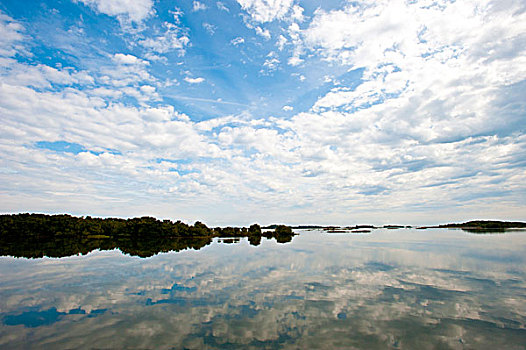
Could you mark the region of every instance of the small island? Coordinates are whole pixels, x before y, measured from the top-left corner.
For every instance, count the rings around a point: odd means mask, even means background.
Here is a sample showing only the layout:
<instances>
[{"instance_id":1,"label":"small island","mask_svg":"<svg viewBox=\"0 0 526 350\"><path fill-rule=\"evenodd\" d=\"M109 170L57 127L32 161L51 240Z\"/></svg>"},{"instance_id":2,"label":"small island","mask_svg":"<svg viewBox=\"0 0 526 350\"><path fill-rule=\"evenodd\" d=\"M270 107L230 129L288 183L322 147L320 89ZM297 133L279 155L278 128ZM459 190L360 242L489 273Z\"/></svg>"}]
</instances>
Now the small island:
<instances>
[{"instance_id":1,"label":"small island","mask_svg":"<svg viewBox=\"0 0 526 350\"><path fill-rule=\"evenodd\" d=\"M480 220L475 220L462 223L453 223L441 225L436 226L439 228L460 229L464 231L472 233L502 233L508 230L526 229L526 222L508 222L502 221Z\"/></svg>"},{"instance_id":2,"label":"small island","mask_svg":"<svg viewBox=\"0 0 526 350\"><path fill-rule=\"evenodd\" d=\"M470 221L463 223L456 223L441 225L437 226L440 228L457 228L473 230L493 230L498 229L502 230L507 229L526 228L526 222L509 222L499 221L479 220L476 221Z\"/></svg>"}]
</instances>

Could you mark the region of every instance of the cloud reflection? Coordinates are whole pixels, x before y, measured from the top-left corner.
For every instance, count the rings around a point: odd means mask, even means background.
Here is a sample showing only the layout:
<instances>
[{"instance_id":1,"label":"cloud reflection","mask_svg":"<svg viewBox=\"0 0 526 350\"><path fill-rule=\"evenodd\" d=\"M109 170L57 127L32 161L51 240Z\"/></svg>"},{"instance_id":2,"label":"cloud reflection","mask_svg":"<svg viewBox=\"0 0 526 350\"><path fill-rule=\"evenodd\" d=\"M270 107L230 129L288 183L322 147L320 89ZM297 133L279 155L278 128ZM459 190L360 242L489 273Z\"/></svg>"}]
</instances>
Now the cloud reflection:
<instances>
[{"instance_id":1,"label":"cloud reflection","mask_svg":"<svg viewBox=\"0 0 526 350\"><path fill-rule=\"evenodd\" d=\"M406 230L378 230L369 235L332 236L317 232L302 232L291 244L279 245L274 241L264 240L259 247L250 246L246 240L230 245L215 243L201 250L162 254L145 260L123 255L119 251L96 252L83 257L33 260L1 258L0 312L3 319L0 328L0 346L13 348L27 346L61 348L257 348L450 348L511 347L526 343L526 307L522 301L526 295L526 273L524 251L526 236L514 233L489 237L468 235L459 231L437 230L420 231Z\"/></svg>"}]
</instances>

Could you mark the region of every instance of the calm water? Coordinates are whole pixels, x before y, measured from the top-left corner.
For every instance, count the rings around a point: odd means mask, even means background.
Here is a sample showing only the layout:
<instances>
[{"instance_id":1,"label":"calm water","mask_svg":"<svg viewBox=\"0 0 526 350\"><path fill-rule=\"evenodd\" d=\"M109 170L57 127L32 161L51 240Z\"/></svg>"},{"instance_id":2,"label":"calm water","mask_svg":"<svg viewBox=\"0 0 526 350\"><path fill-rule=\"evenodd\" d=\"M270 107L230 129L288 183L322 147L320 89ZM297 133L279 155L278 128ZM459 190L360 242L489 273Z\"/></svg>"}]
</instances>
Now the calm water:
<instances>
[{"instance_id":1,"label":"calm water","mask_svg":"<svg viewBox=\"0 0 526 350\"><path fill-rule=\"evenodd\" d=\"M526 231L479 235L456 230L376 230L369 234L329 234L317 231L301 231L289 244L278 244L273 240L263 240L260 246L250 246L246 240L231 244L216 242L200 250L161 254L145 259L123 255L120 251L97 251L88 255L56 259L20 259L0 257L0 348L172 348L179 349L280 348L303 349L311 348L478 349L526 349Z\"/></svg>"}]
</instances>

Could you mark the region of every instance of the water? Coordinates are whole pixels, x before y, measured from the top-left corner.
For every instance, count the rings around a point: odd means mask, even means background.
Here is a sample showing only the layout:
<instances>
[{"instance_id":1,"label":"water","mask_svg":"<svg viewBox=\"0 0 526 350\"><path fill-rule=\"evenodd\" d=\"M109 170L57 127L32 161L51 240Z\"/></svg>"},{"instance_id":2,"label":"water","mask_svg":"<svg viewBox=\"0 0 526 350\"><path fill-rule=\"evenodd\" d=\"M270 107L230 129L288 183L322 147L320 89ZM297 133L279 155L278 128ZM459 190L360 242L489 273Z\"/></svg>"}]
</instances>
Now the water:
<instances>
[{"instance_id":1,"label":"water","mask_svg":"<svg viewBox=\"0 0 526 350\"><path fill-rule=\"evenodd\" d=\"M251 246L246 239L229 244L217 240L202 249L160 254L146 259L124 255L118 250L93 252L85 256L35 259L0 257L0 348L129 348L222 349L279 348L302 349L312 348L415 349L526 349L526 231L479 235L456 230L375 230L369 234L330 234L317 231L301 231L291 243L281 244L264 238L259 246Z\"/></svg>"}]
</instances>

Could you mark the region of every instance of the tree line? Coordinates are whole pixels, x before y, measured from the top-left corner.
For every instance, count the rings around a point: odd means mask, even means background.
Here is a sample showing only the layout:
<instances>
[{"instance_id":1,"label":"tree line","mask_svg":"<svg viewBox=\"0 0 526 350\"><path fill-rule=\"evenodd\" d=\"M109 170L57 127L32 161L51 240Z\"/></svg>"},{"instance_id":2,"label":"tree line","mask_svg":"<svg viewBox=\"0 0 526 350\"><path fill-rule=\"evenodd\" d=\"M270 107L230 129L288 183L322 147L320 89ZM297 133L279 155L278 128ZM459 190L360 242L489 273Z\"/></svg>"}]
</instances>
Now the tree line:
<instances>
[{"instance_id":1,"label":"tree line","mask_svg":"<svg viewBox=\"0 0 526 350\"><path fill-rule=\"evenodd\" d=\"M132 219L79 217L63 214L59 215L31 214L29 213L0 215L0 255L8 255L18 257L38 258L43 256L54 257L61 257L87 253L95 249L108 250L117 248L126 254L147 257L163 252L178 251L185 249L199 249L211 243L214 237L247 237L251 245L260 245L261 237L274 238L281 243L290 242L294 234L289 226L279 225L272 231L263 232L259 224L254 224L249 227L220 227L210 228L198 221L191 225L179 221L161 220L151 217L130 218Z\"/></svg>"}]
</instances>

